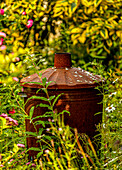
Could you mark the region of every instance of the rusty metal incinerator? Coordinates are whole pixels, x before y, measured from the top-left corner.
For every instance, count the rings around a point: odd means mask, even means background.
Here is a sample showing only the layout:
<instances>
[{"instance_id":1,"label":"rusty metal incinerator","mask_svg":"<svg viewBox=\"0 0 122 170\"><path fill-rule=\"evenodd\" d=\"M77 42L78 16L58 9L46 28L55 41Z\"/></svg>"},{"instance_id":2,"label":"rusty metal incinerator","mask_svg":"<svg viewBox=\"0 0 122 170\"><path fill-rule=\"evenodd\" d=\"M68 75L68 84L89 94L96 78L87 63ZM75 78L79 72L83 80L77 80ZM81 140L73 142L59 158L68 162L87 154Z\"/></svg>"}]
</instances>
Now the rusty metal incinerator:
<instances>
[{"instance_id":1,"label":"rusty metal incinerator","mask_svg":"<svg viewBox=\"0 0 122 170\"><path fill-rule=\"evenodd\" d=\"M99 95L99 90L95 89L102 81L101 77L99 75L95 75L91 73L80 68L78 68L72 67L71 58L71 54L69 53L57 53L55 54L54 63L54 67L50 68L48 68L45 70L41 70L40 73L42 73L42 78L46 77L47 81L47 82L54 81L49 85L48 89L49 95L56 95L63 93L63 94L59 99L55 106L55 107L59 113L60 112L64 110L68 110L70 113L70 117L67 113L64 117L65 124L67 124L73 128L77 128L79 133L85 133L91 138L92 138L97 134L96 131L96 125L101 122L102 116L102 108L102 104L100 104L102 100L102 95ZM21 80L21 84L24 88L24 92L26 93L25 102L26 102L28 98L34 95L37 95L36 92L41 86L37 84L31 83L34 82L41 82L41 80L37 73L34 74L24 78ZM27 103L25 107L25 111L29 114L31 107L34 106L38 105L41 101L36 99L32 99L27 102ZM38 143L36 143L36 139L33 137L29 137L31 138L27 138L27 142L28 148L33 147L38 147ZM36 107L35 106L33 117L43 114L47 111L46 108ZM33 125L28 121L30 120L26 120L26 130L29 131L33 132L35 131ZM29 156L33 156L37 153L34 151L29 151ZM41 91L37 94L40 96L44 96L44 93L45 92ZM94 115L99 112L101 113L101 114ZM37 126L38 131L40 126Z\"/></svg>"}]
</instances>

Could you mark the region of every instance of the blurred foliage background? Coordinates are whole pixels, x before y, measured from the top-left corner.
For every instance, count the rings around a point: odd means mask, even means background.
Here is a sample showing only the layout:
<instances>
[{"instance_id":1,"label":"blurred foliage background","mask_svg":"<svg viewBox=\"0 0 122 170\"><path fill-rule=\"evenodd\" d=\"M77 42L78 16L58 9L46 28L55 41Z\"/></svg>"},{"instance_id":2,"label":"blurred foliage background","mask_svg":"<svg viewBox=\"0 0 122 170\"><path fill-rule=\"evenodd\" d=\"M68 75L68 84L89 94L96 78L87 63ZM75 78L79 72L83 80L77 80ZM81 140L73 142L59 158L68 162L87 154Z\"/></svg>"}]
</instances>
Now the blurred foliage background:
<instances>
[{"instance_id":1,"label":"blurred foliage background","mask_svg":"<svg viewBox=\"0 0 122 170\"><path fill-rule=\"evenodd\" d=\"M93 61L102 63L106 70L111 69L121 74L121 53L120 55L122 40L122 27L121 4L121 0L47 0L32 0L34 1L24 0L19 1L13 0L0 0L0 9L4 9L4 13L0 13L0 31L6 34L6 38L0 35L1 40L5 48L3 50L0 45L0 81L5 83L11 81L12 77L16 77L20 78L27 74L28 74L28 67L33 67L29 65L29 59L33 58L40 69L48 67L53 66L54 52L71 52L72 56L72 60L73 66L79 66L85 69L89 66L90 71L94 70L91 64ZM31 26L30 24L31 19Z\"/></svg>"}]
</instances>

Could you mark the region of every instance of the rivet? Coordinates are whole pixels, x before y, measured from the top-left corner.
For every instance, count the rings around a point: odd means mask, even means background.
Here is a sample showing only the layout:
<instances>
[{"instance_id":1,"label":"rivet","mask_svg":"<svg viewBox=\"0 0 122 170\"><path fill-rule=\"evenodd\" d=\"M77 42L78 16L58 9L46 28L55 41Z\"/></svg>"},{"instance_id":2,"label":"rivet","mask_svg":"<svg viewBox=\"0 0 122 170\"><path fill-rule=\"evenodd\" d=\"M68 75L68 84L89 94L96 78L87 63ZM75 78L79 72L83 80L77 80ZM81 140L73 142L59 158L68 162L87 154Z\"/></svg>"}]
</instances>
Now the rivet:
<instances>
[{"instance_id":1,"label":"rivet","mask_svg":"<svg viewBox=\"0 0 122 170\"><path fill-rule=\"evenodd\" d=\"M80 66L79 68L78 66L78 70L81 70Z\"/></svg>"},{"instance_id":2,"label":"rivet","mask_svg":"<svg viewBox=\"0 0 122 170\"><path fill-rule=\"evenodd\" d=\"M65 70L68 70L68 68L65 68Z\"/></svg>"},{"instance_id":3,"label":"rivet","mask_svg":"<svg viewBox=\"0 0 122 170\"><path fill-rule=\"evenodd\" d=\"M77 82L80 82L80 80L77 80Z\"/></svg>"},{"instance_id":4,"label":"rivet","mask_svg":"<svg viewBox=\"0 0 122 170\"><path fill-rule=\"evenodd\" d=\"M31 76L27 77L30 78L30 77Z\"/></svg>"},{"instance_id":5,"label":"rivet","mask_svg":"<svg viewBox=\"0 0 122 170\"><path fill-rule=\"evenodd\" d=\"M73 76L77 77L77 75L75 75Z\"/></svg>"},{"instance_id":6,"label":"rivet","mask_svg":"<svg viewBox=\"0 0 122 170\"><path fill-rule=\"evenodd\" d=\"M77 74L77 71L74 72Z\"/></svg>"},{"instance_id":7,"label":"rivet","mask_svg":"<svg viewBox=\"0 0 122 170\"><path fill-rule=\"evenodd\" d=\"M51 68L54 69L54 67Z\"/></svg>"},{"instance_id":8,"label":"rivet","mask_svg":"<svg viewBox=\"0 0 122 170\"><path fill-rule=\"evenodd\" d=\"M57 69L54 69L54 71L57 71Z\"/></svg>"},{"instance_id":9,"label":"rivet","mask_svg":"<svg viewBox=\"0 0 122 170\"><path fill-rule=\"evenodd\" d=\"M79 77L84 77L80 75L79 75Z\"/></svg>"}]
</instances>

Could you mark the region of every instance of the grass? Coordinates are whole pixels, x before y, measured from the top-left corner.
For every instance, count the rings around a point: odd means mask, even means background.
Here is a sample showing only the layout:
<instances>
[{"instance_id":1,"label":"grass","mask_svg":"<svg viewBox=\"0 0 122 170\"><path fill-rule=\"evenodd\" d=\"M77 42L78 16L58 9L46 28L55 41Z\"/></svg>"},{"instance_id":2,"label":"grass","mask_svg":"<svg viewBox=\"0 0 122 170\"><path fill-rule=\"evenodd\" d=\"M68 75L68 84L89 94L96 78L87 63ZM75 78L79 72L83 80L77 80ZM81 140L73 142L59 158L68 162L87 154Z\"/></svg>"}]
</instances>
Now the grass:
<instances>
[{"instance_id":1,"label":"grass","mask_svg":"<svg viewBox=\"0 0 122 170\"><path fill-rule=\"evenodd\" d=\"M58 98L50 97L48 94L45 78L42 84L44 88L43 89L47 96L48 106L50 108L50 112L46 113L45 117L50 117L53 119L48 119L48 121L43 122L43 127L39 131L33 132L26 132L25 127L25 119L29 119L33 124L36 130L36 125L40 122L34 121L33 117L34 108L30 109L30 113L29 117L25 112L24 107L24 102L18 93L22 91L22 87L20 87L19 83L9 84L5 86L1 84L0 105L0 110L1 114L0 119L0 169L39 169L46 170L51 169L62 170L67 169L71 170L90 169L109 169L117 170L121 169L122 150L121 133L121 109L122 103L121 96L121 80L120 76L112 72L103 72L101 68L93 72L97 72L97 74L102 73L106 80L105 84L99 89L103 95L103 116L101 125L98 126L98 130L101 135L101 147L99 151L100 155L98 155L98 151L94 148L93 144L88 136L78 134L77 130L65 125L63 120L64 118L64 112L59 114L54 111L53 107ZM28 150L27 148L26 138L31 135L35 137L39 145L38 149L34 147ZM28 151L33 150L38 151L37 157L32 158L28 159ZM49 128L46 127L48 122Z\"/></svg>"}]
</instances>

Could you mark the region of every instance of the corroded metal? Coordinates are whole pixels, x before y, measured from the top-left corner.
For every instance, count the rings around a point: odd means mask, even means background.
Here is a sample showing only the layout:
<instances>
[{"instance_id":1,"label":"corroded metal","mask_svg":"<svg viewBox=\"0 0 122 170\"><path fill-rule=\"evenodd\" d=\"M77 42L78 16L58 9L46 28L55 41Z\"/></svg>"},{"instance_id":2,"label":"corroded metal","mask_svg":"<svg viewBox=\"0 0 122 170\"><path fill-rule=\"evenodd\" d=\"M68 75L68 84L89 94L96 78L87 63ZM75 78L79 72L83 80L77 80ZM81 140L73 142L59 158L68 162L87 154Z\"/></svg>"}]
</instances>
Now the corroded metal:
<instances>
[{"instance_id":1,"label":"corroded metal","mask_svg":"<svg viewBox=\"0 0 122 170\"><path fill-rule=\"evenodd\" d=\"M102 78L98 75L95 75L91 73L80 68L72 68L71 65L71 58L69 53L62 53L64 54L58 53L59 54L55 54L54 66L56 67L49 68L45 70L40 71L41 74L42 72L42 77L38 77L40 76L36 73L27 77L26 77L21 80L21 84L24 83L26 83L26 84L22 85L25 87L36 88L41 88L41 86L37 84L31 83L34 82L39 82L41 83L43 78L45 77L47 78L47 82L54 81L49 85L48 89L73 89L88 88L92 88L98 86L99 83L102 82ZM58 64L58 60L59 58L59 62ZM25 82L29 82L27 83ZM66 66L68 67L65 67Z\"/></svg>"},{"instance_id":2,"label":"corroded metal","mask_svg":"<svg viewBox=\"0 0 122 170\"><path fill-rule=\"evenodd\" d=\"M63 94L59 99L55 106L55 109L59 112L66 110L70 112L70 116L67 114L65 114L64 118L65 123L74 128L77 128L79 133L86 133L91 138L92 138L97 134L96 129L96 125L100 122L102 118L102 114L98 114L96 115L94 114L99 112L102 113L102 104L100 104L102 100L102 95L98 95L99 91L94 88L99 85L102 81L101 77L97 75L93 75L93 74L81 69L82 68L72 68L71 65L71 55L68 53L64 54L59 53L55 55L54 65L55 67L40 71L42 73L42 77L41 78L36 74L31 75L21 80L21 84L27 82L29 82L23 85L24 87L24 91L26 94L25 102L26 102L28 98L34 95L37 95L36 92L41 86L38 85L31 82L41 82L42 78L46 77L47 78L47 82L52 81L54 81L49 85L48 90L50 96L55 95L57 96L59 94L63 93ZM30 99L27 103L25 107L25 111L29 114L30 108L37 105L42 101L34 99ZM28 148L33 147L38 147L38 144L36 143L37 139L33 137L29 138L27 138L27 142ZM47 111L46 108L35 107L34 113L33 117L37 116L42 115ZM35 131L33 125L28 121L30 120L26 120L26 130L29 131ZM32 156L36 155L36 152L32 151L29 151L29 155ZM46 95L42 92L37 93L40 97ZM43 126L39 125L41 126L37 126L37 131L38 129ZM44 118L40 120L47 120L45 119ZM60 60L59 64L58 60Z\"/></svg>"}]
</instances>

